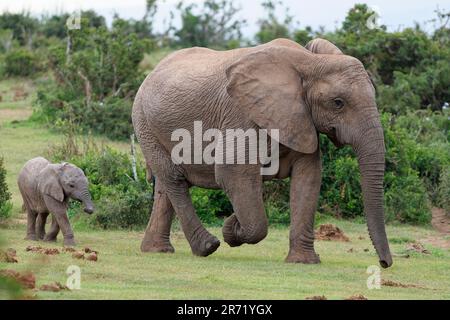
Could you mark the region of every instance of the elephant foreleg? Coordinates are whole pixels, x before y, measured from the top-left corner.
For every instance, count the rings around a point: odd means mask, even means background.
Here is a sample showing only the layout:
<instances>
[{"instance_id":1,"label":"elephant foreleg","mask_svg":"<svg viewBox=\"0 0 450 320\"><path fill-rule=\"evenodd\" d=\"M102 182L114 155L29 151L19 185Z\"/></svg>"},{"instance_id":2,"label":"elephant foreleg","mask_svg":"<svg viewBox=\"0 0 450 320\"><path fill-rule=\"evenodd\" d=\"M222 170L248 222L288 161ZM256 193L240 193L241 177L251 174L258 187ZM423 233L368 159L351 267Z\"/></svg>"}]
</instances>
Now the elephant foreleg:
<instances>
[{"instance_id":1,"label":"elephant foreleg","mask_svg":"<svg viewBox=\"0 0 450 320\"><path fill-rule=\"evenodd\" d=\"M314 246L314 218L320 191L321 179L321 166L319 151L310 155L306 155L297 161L292 168L291 179L290 198L291 216L290 239L290 249L285 262L311 263L320 263L319 256L315 253Z\"/></svg>"},{"instance_id":2,"label":"elephant foreleg","mask_svg":"<svg viewBox=\"0 0 450 320\"><path fill-rule=\"evenodd\" d=\"M56 242L57 240L57 236L60 230L59 226L55 217L56 216L52 216L52 221L51 226L49 232L45 235L44 240L45 241L52 242Z\"/></svg>"},{"instance_id":3,"label":"elephant foreleg","mask_svg":"<svg viewBox=\"0 0 450 320\"><path fill-rule=\"evenodd\" d=\"M38 214L36 222L36 235L39 240L43 240L45 235L45 227L47 219L48 213L42 213Z\"/></svg>"},{"instance_id":4,"label":"elephant foreleg","mask_svg":"<svg viewBox=\"0 0 450 320\"><path fill-rule=\"evenodd\" d=\"M44 196L44 200L49 210L53 215L53 219L54 217L62 232L64 239L64 246L75 246L74 234L69 221L67 214L67 204L59 202L49 196Z\"/></svg>"},{"instance_id":5,"label":"elephant foreleg","mask_svg":"<svg viewBox=\"0 0 450 320\"><path fill-rule=\"evenodd\" d=\"M170 242L170 232L174 211L166 193L162 190L161 190L159 181L155 184L154 201L149 223L145 232L144 238L141 244L141 252L166 252L173 253L174 249Z\"/></svg>"},{"instance_id":6,"label":"elephant foreleg","mask_svg":"<svg viewBox=\"0 0 450 320\"><path fill-rule=\"evenodd\" d=\"M248 165L218 165L216 168L216 179L218 183L224 190L233 205L234 213L226 219L223 228L223 232L224 240L232 247L240 245L244 243L253 244L257 243L266 237L268 230L268 222L265 214L262 193L262 177L260 173L260 166L256 165L246 166Z\"/></svg>"}]
</instances>

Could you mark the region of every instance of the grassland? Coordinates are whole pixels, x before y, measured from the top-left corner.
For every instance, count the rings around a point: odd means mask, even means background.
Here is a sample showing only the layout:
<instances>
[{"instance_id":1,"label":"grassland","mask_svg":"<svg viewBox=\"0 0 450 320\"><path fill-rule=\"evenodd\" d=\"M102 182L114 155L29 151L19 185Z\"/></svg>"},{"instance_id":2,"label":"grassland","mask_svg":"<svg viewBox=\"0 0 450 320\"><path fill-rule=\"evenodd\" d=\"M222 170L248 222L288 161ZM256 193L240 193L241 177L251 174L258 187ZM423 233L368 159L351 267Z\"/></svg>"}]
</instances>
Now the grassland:
<instances>
[{"instance_id":1,"label":"grassland","mask_svg":"<svg viewBox=\"0 0 450 320\"><path fill-rule=\"evenodd\" d=\"M344 242L316 241L316 249L323 262L319 265L287 264L283 262L288 250L288 228L272 226L268 237L259 244L232 248L223 243L216 253L206 258L194 257L190 252L187 241L175 225L171 240L176 250L176 254L143 254L138 251L143 232L90 230L81 224L74 223L75 234L80 248L89 247L99 251L99 260L95 262L74 259L67 253L51 256L24 251L30 242L23 240L26 226L19 220L21 203L15 180L18 173L24 162L33 157L44 154L49 145L60 142L62 138L58 133L25 120L31 113L31 102L33 94L33 83L13 80L0 83L0 93L3 97L0 107L0 155L4 157L8 172L7 183L13 195L14 217L12 222L0 227L0 237L4 242L4 246L16 249L19 263L15 264L0 263L0 269L29 270L36 274L37 286L56 281L66 283L66 267L76 264L81 268L81 290L54 292L37 291L32 293L39 299L301 299L312 296L324 295L329 299L343 299L359 293L371 299L450 299L450 251L427 245L430 254L409 253L409 258L404 257L406 243L439 235L431 228L399 225L389 225L387 230L395 257L394 267L381 271L382 279L394 281L411 287L397 287L383 286L379 289L368 290L366 283L368 266L377 264L377 258L367 235L365 224L354 221L335 220L328 217L319 217L318 223L331 222L343 229L352 241ZM14 89L20 82L29 93L25 99L17 101L7 92ZM115 148L128 149L127 144L106 142ZM58 243L51 245L39 243L47 247L61 248L62 243L60 238ZM210 228L211 232L221 239L221 229Z\"/></svg>"}]
</instances>

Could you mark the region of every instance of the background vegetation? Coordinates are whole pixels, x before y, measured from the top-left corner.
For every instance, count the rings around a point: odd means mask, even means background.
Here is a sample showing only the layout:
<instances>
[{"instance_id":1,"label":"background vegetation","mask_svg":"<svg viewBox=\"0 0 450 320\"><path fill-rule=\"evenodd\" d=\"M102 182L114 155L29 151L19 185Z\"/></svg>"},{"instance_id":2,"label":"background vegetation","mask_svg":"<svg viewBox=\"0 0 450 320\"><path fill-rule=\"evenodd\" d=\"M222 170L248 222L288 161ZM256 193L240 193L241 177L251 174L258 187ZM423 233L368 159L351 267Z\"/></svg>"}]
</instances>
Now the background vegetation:
<instances>
[{"instance_id":1,"label":"background vegetation","mask_svg":"<svg viewBox=\"0 0 450 320\"><path fill-rule=\"evenodd\" d=\"M450 13L437 11L434 32L425 32L420 25L391 33L383 26L370 30L365 23L370 14L366 5L357 5L350 10L341 26L332 31L314 30L307 26L300 28L286 7L284 17L275 16L275 9L283 4L275 0L261 2L267 14L258 21L259 29L252 39L245 39L241 33L246 21L238 18L239 7L231 0L209 0L194 4L179 3L171 15L180 17L182 24L176 28L171 21L163 33L154 32L152 22L157 10L157 0L148 0L146 11L140 20L128 20L115 16L110 26L103 17L92 11L82 11L81 29L69 30L65 26L68 14L35 17L25 12L21 14L3 13L0 17L0 77L7 79L18 77L32 78L37 88L31 123L66 134L64 145L48 150L48 157L55 161L65 160L75 163L85 171L91 183L91 190L98 212L86 222L90 227L113 228L141 228L147 223L149 207L152 203L151 186L146 180L142 158L138 156L137 179L133 177L130 155L125 151L118 151L80 141L79 136L102 136L127 142L132 131L130 112L134 96L144 78L165 55L179 48L197 46L225 49L268 42L279 37L290 38L303 45L317 36L332 41L346 53L360 59L369 71L377 90L378 105L382 116L387 151L386 160L385 191L387 221L414 223L429 223L431 206L449 209L450 189L449 115L450 88L450 29L448 24ZM320 142L323 158L323 178L319 212L345 218L359 218L363 213L356 158L349 147L338 149L323 135ZM191 192L194 203L203 221L210 224L219 224L222 218L232 213L232 206L222 192L193 188ZM264 193L267 213L272 223L289 224L289 180L266 183ZM2 181L0 164L0 215L8 210L8 191ZM73 217L78 216L78 207L74 204L71 211Z\"/></svg>"}]
</instances>

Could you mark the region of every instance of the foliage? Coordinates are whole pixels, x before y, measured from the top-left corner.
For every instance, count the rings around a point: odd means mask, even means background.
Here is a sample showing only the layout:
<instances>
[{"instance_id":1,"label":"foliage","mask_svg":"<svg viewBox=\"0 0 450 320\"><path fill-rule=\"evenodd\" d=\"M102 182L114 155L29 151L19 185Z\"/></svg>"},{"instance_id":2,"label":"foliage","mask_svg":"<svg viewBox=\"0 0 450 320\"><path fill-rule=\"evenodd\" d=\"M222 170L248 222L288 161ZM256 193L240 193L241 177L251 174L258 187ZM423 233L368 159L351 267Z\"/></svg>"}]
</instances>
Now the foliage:
<instances>
[{"instance_id":1,"label":"foliage","mask_svg":"<svg viewBox=\"0 0 450 320\"><path fill-rule=\"evenodd\" d=\"M4 69L4 73L8 76L30 76L39 70L38 59L34 53L26 49L20 48L8 52L5 56Z\"/></svg>"},{"instance_id":2,"label":"foliage","mask_svg":"<svg viewBox=\"0 0 450 320\"><path fill-rule=\"evenodd\" d=\"M88 218L84 217L77 202L71 205L71 215L78 215L88 219L90 226L106 229L117 228L129 229L142 228L148 222L152 201L151 187L146 180L145 168L139 161L137 165L137 180L133 180L132 165L130 156L106 147L99 147L91 142L85 141L82 148L79 141L71 142L67 138L65 143L52 149L50 155L53 161L65 161L75 164L83 170L89 181L91 195L95 205L95 213Z\"/></svg>"},{"instance_id":3,"label":"foliage","mask_svg":"<svg viewBox=\"0 0 450 320\"><path fill-rule=\"evenodd\" d=\"M279 1L266 0L261 4L267 13L267 17L258 21L259 26L260 28L255 37L258 43L266 43L278 38L290 38L291 25L293 17L288 14L288 8L286 8L286 13L285 17L283 21L279 21L276 14L276 6L283 3ZM297 37L301 38L300 37L300 33L297 33Z\"/></svg>"},{"instance_id":4,"label":"foliage","mask_svg":"<svg viewBox=\"0 0 450 320\"><path fill-rule=\"evenodd\" d=\"M231 215L233 212L233 208L230 202L225 194L222 190L211 190L194 187L190 190L192 201L197 213L203 222L208 224L215 225L219 224L220 220L219 218Z\"/></svg>"},{"instance_id":5,"label":"foliage","mask_svg":"<svg viewBox=\"0 0 450 320\"><path fill-rule=\"evenodd\" d=\"M8 218L10 215L12 207L12 203L10 202L11 198L11 194L8 190L8 187L6 181L6 170L4 167L4 160L1 156L0 159L0 220Z\"/></svg>"},{"instance_id":6,"label":"foliage","mask_svg":"<svg viewBox=\"0 0 450 320\"><path fill-rule=\"evenodd\" d=\"M54 79L44 83L38 92L37 107L38 116L53 124L58 119L72 119L83 128L97 133L101 133L113 138L127 138L132 131L130 118L132 99L144 77L138 67L146 50L151 46L150 40L139 40L136 34L127 32L128 25L121 19L115 19L111 31L103 26L95 28L88 25L88 21L83 18L81 30L68 30L69 37L67 46L60 44L49 49L49 66L53 72Z\"/></svg>"},{"instance_id":7,"label":"foliage","mask_svg":"<svg viewBox=\"0 0 450 320\"><path fill-rule=\"evenodd\" d=\"M202 2L202 7L195 3L185 5L181 0L176 7L180 13L182 24L181 28L175 31L175 36L178 40L178 44L184 47L189 47L193 46L227 48L239 46L242 37L241 28L245 24L245 20L241 20L235 17L240 9L236 7L233 0L207 0ZM196 13L199 9L200 13Z\"/></svg>"}]
</instances>

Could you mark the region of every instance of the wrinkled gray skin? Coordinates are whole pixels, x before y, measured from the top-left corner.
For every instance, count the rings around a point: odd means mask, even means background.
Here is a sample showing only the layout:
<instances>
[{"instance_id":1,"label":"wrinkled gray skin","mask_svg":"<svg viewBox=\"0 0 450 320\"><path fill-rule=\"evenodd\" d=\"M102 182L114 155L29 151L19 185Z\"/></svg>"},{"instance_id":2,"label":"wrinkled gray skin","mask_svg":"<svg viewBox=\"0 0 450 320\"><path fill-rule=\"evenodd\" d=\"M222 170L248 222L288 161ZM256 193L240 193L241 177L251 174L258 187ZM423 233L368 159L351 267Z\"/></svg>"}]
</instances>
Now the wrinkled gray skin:
<instances>
[{"instance_id":1,"label":"wrinkled gray skin","mask_svg":"<svg viewBox=\"0 0 450 320\"><path fill-rule=\"evenodd\" d=\"M81 169L69 163L53 164L41 157L37 157L28 161L19 173L18 184L24 203L27 214L27 234L26 239L33 240L56 241L57 235L60 229L63 233L65 246L75 246L74 235L67 216L68 202L70 198L82 202L85 206L84 211L89 214L93 213L94 208L88 188L88 181ZM53 214L51 228L49 232L45 234L45 224L49 213Z\"/></svg>"},{"instance_id":2,"label":"wrinkled gray skin","mask_svg":"<svg viewBox=\"0 0 450 320\"><path fill-rule=\"evenodd\" d=\"M286 262L319 263L319 258L314 249L314 219L321 183L321 163L318 145L318 132L326 134L338 146L350 144L357 155L360 169L364 206L370 236L382 267L392 266L392 260L385 230L383 204L383 184L385 145L375 99L375 91L361 62L353 57L344 55L336 46L326 40L315 39L304 48L290 40L279 39L256 47L219 52L204 48L193 48L178 51L165 58L145 80L136 97L132 113L133 124L147 163L148 174L156 177L154 208L141 247L143 252L174 252L169 239L171 223L174 211L179 218L184 232L194 254L206 257L218 248L220 242L204 228L194 210L188 191L190 186L223 189L231 200L235 213L225 221L223 229L224 240L231 246L259 242L267 235L268 223L263 204L262 189L263 180L291 178L290 200L291 214L290 247ZM192 133L194 120L203 120L203 131L210 128L227 129L241 128L245 130L249 128L280 129L280 169L275 176L260 176L260 164L216 165L198 165L174 164L169 153L178 142L171 141L171 132L182 127Z\"/></svg>"}]
</instances>

